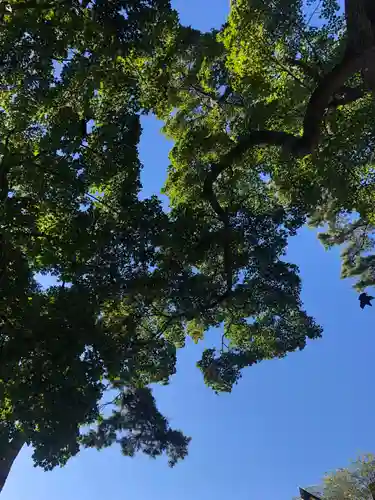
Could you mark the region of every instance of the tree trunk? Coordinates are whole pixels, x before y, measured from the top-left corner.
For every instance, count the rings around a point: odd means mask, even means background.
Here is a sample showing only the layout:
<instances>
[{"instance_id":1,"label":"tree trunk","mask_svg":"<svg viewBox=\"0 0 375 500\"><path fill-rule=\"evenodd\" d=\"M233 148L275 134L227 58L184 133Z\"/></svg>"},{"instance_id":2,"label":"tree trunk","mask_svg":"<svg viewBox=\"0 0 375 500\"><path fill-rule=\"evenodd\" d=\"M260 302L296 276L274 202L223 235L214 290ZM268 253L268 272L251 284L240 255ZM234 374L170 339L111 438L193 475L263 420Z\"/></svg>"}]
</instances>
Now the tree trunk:
<instances>
[{"instance_id":1,"label":"tree trunk","mask_svg":"<svg viewBox=\"0 0 375 500\"><path fill-rule=\"evenodd\" d=\"M6 450L5 449L0 459L0 492L2 491L14 461L18 455L23 446L25 441L21 433L19 433L9 444Z\"/></svg>"},{"instance_id":2,"label":"tree trunk","mask_svg":"<svg viewBox=\"0 0 375 500\"><path fill-rule=\"evenodd\" d=\"M345 0L345 11L347 26L348 42L347 51L351 54L358 55L375 46L375 0ZM374 92L375 90L375 60L374 51L365 59L362 74L366 85Z\"/></svg>"}]
</instances>

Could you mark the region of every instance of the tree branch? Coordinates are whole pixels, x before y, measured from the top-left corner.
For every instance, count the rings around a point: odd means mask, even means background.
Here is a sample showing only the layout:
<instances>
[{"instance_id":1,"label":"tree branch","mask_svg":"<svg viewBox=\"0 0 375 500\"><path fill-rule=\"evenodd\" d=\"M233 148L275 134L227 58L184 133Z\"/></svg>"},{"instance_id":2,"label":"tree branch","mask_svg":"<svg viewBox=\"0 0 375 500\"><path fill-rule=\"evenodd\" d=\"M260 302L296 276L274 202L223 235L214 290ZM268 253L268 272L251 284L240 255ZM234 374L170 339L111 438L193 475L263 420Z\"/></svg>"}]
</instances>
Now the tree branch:
<instances>
[{"instance_id":1,"label":"tree branch","mask_svg":"<svg viewBox=\"0 0 375 500\"><path fill-rule=\"evenodd\" d=\"M342 60L327 74L322 78L319 84L311 96L306 111L303 124L304 132L294 152L297 156L300 153L310 154L319 142L321 125L325 111L329 105L333 95L342 87L347 79L362 68L363 63L370 55L375 53L375 46L365 51L360 55L353 55L346 53Z\"/></svg>"},{"instance_id":2,"label":"tree branch","mask_svg":"<svg viewBox=\"0 0 375 500\"><path fill-rule=\"evenodd\" d=\"M204 196L219 219L223 224L225 233L223 245L224 251L224 271L226 278L226 291L221 298L221 301L228 297L232 292L233 282L232 257L231 250L231 230L228 210L223 208L220 204L214 191L214 184L222 172L231 165L234 160L240 157L253 146L258 145L278 145L285 146L285 144L295 140L294 136L288 133L273 131L252 131L249 135L241 139L236 146L225 155L219 163L211 165L211 169L204 182L203 191Z\"/></svg>"},{"instance_id":3,"label":"tree branch","mask_svg":"<svg viewBox=\"0 0 375 500\"><path fill-rule=\"evenodd\" d=\"M251 148L255 146L280 146L286 151L297 157L310 154L319 142L322 123L325 113L329 106L336 106L352 102L363 96L363 90L344 87L345 82L351 75L360 70L363 63L368 56L369 49L359 56L346 54L342 60L326 75L320 78L320 82L311 96L305 114L303 125L303 135L299 137L282 131L260 130L253 130L246 136L240 139L234 147L217 163L211 164L211 168L204 181L203 190L204 196L219 219L223 223L226 234L224 241L224 270L227 282L227 289L224 295L231 294L233 273L231 266L230 232L229 215L228 210L223 208L220 204L214 190L214 185L221 173ZM333 97L339 88L345 90L343 97ZM371 48L371 52L375 52L375 48Z\"/></svg>"},{"instance_id":4,"label":"tree branch","mask_svg":"<svg viewBox=\"0 0 375 500\"><path fill-rule=\"evenodd\" d=\"M101 404L98 409L101 411L106 407L110 405L116 404L118 400L119 400L122 395L122 392L121 392L117 394L112 400Z\"/></svg>"},{"instance_id":5,"label":"tree branch","mask_svg":"<svg viewBox=\"0 0 375 500\"><path fill-rule=\"evenodd\" d=\"M336 93L329 104L329 107L333 107L336 108L341 105L346 105L351 103L365 96L366 92L365 88L357 87L352 87L342 86L339 92Z\"/></svg>"},{"instance_id":6,"label":"tree branch","mask_svg":"<svg viewBox=\"0 0 375 500\"><path fill-rule=\"evenodd\" d=\"M319 82L322 78L319 70L316 69L311 66L306 62L301 59L293 59L289 58L291 59L287 59L287 61L290 65L295 66L299 68L303 71L306 76L308 76L314 80L314 81Z\"/></svg>"},{"instance_id":7,"label":"tree branch","mask_svg":"<svg viewBox=\"0 0 375 500\"><path fill-rule=\"evenodd\" d=\"M288 67L283 64L280 60L275 57L273 57L272 60L285 72L301 86L301 87L306 88L309 90L311 90L308 86L288 69Z\"/></svg>"}]
</instances>

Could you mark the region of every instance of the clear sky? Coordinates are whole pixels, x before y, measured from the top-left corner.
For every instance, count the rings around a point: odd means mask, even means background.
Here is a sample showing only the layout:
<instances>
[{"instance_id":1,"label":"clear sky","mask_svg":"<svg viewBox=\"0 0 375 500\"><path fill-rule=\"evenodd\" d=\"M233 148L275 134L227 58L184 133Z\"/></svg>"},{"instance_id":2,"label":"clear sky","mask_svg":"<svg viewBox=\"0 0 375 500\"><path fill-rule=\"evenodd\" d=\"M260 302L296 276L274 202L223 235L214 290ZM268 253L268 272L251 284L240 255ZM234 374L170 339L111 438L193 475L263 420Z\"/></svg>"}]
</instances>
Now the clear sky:
<instances>
[{"instance_id":1,"label":"clear sky","mask_svg":"<svg viewBox=\"0 0 375 500\"><path fill-rule=\"evenodd\" d=\"M179 427L193 437L188 458L173 469L168 468L165 459L151 460L146 457L124 458L116 447L99 453L92 450L83 452L64 468L48 473L33 468L28 449L23 451L15 464L2 494L2 500L101 500L109 498L124 500L271 500L290 500L297 492L297 486L317 482L325 471L345 465L360 453L375 451L374 419L375 411L372 377L375 351L374 310L360 310L357 297L349 282L339 280L340 265L337 251L325 252L312 231L304 230L290 243L289 258L300 265L304 284L303 296L307 310L317 318L325 330L323 339L311 342L303 352L295 353L282 360L269 361L248 369L232 394L217 396L205 386L195 363L199 359L200 349L192 344L181 352L177 374L171 385L157 390L157 398L162 409L171 419L173 426ZM143 177L145 194L157 193L164 182L170 145L159 133L160 124L148 117L144 122L141 156L145 166ZM173 3L179 9L183 23L207 30L223 22L228 9L228 0L177 0Z\"/></svg>"}]
</instances>

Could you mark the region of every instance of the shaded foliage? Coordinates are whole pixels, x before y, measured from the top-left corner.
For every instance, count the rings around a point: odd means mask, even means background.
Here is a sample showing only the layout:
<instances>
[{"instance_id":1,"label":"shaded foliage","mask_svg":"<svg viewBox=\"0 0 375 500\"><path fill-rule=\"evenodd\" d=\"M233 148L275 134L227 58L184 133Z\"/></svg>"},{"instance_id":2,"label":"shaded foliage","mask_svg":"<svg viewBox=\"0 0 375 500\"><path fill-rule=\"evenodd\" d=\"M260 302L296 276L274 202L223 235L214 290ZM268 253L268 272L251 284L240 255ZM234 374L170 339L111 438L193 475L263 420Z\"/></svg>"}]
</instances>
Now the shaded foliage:
<instances>
[{"instance_id":1,"label":"shaded foliage","mask_svg":"<svg viewBox=\"0 0 375 500\"><path fill-rule=\"evenodd\" d=\"M124 435L121 442L130 455L140 449L153 457L166 451L172 465L185 455L189 439L171 429L156 408L151 395L140 397L148 384L159 381L167 382L175 370L175 347L162 338L157 340L143 325L137 326L135 316L143 315L144 299L136 300L136 291L127 299L126 287L149 277L148 268L157 244L157 234L165 229L166 222L157 199L138 201L140 166L137 150L141 130L135 80L125 71L117 71L123 60L131 54L145 55L169 23L169 2L21 2L2 3L0 43L0 110L1 164L0 169L1 253L0 298L1 335L0 392L1 455L6 457L8 446L19 436L34 447L34 463L47 469L64 464L82 446L99 446L101 427L97 431L97 440L88 440L79 427L95 424L103 418L101 402L109 390L123 395L112 402L123 423L116 419L117 430L130 428L135 420L141 431L125 445ZM57 283L45 290L37 285L37 273L51 276Z\"/></svg>"}]
</instances>

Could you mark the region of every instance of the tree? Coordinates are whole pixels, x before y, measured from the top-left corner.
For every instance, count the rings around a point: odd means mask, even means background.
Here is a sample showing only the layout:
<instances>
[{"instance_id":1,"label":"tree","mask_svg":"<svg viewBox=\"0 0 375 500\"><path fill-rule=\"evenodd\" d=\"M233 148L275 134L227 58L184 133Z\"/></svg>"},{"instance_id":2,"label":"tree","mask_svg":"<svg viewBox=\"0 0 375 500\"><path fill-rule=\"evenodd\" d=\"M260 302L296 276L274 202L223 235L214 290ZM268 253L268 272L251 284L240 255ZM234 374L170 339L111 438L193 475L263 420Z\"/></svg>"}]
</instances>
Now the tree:
<instances>
[{"instance_id":1,"label":"tree","mask_svg":"<svg viewBox=\"0 0 375 500\"><path fill-rule=\"evenodd\" d=\"M34 463L48 469L63 464L83 446L104 447L118 441L128 457L140 450L153 457L167 452L171 465L186 455L189 438L171 428L157 409L149 385L168 382L175 371L176 350L183 347L187 335L199 342L208 328L223 327L216 346L205 350L198 364L207 385L218 391L231 391L245 367L304 348L308 339L319 338L322 330L304 310L300 297L301 285L297 267L284 259L288 241L305 222L331 224L324 240L350 242L365 225L366 248L372 226L371 167L369 160L372 138L371 13L369 1L362 0L363 9L352 13L353 1L347 1L347 24L333 0L324 0L322 14L328 22L321 28L310 27L300 1L237 0L227 22L220 31L203 34L180 25L167 0L15 1L1 4L0 60L1 216L1 362L0 366L2 478L6 478L11 463L24 441L34 446ZM171 212L165 213L156 197L139 201L141 167L136 151L141 132L140 115L151 111L165 121L165 133L175 140L165 192L170 198ZM36 273L51 273L58 282L45 291L36 282ZM357 229L335 227L345 214L358 213ZM361 260L361 271L355 256L349 272L360 274L362 283L372 264ZM113 405L113 415L104 411Z\"/></svg>"},{"instance_id":2,"label":"tree","mask_svg":"<svg viewBox=\"0 0 375 500\"><path fill-rule=\"evenodd\" d=\"M314 491L318 490L317 497L321 500L372 500L375 496L374 482L375 478L375 456L368 454L356 460L349 468L338 469L334 472L327 474L324 478L322 485L318 488L313 488ZM309 493L311 489L307 488L305 492ZM302 496L295 500L303 500Z\"/></svg>"},{"instance_id":3,"label":"tree","mask_svg":"<svg viewBox=\"0 0 375 500\"><path fill-rule=\"evenodd\" d=\"M237 211L231 200L241 200L257 192L259 183L286 209L296 212L312 226L324 226L326 231L319 236L327 247L337 244L343 245L343 276L358 276L357 288L361 290L374 284L374 258L372 254L374 224L373 205L373 100L374 78L373 74L375 19L373 2L369 0L346 0L343 13L336 0L309 1L307 10L301 0L289 1L237 0L233 3L228 20L221 30L202 34L190 28L175 28L174 33L174 48L146 63L150 77L143 86L143 101L166 122L165 131L175 142L166 190L176 204L184 203L179 193L190 193L189 203L197 198L208 201L219 218L219 209L210 190L214 190L218 201L230 212ZM161 101L159 88L165 88L165 98ZM313 21L319 12L319 24Z\"/></svg>"},{"instance_id":4,"label":"tree","mask_svg":"<svg viewBox=\"0 0 375 500\"><path fill-rule=\"evenodd\" d=\"M238 219L252 243L260 242L258 250L242 244L236 260L225 256L225 265L233 259L233 273L239 273L243 259L251 258L246 288L239 285L233 297L228 270L222 270L211 251L218 253L223 232L216 222L198 211L164 214L157 198L138 201L140 164L137 155L142 107L140 96L141 77L135 70L141 61L154 58L178 23L167 2L56 2L13 1L1 4L0 67L1 102L0 117L1 274L0 279L1 355L0 372L0 487L24 442L34 447L33 463L47 470L63 464L83 446L102 448L118 441L125 455L132 456L140 450L152 457L167 453L171 466L186 455L189 438L172 429L157 409L149 386L153 383L167 383L175 371L176 349L184 344L186 332L198 340L208 327L226 322L242 339L251 331L255 342L226 351L217 359L212 351L206 352L200 366L213 387L229 391L243 366L304 346L306 336L320 335L320 329L300 310L300 283L294 267L280 261L288 232L294 232L294 218L272 202L266 217L256 216L246 221L246 212ZM36 281L36 273L53 275L57 283L44 291ZM254 305L248 304L247 289L253 283ZM261 318L250 325L243 319L252 313ZM258 274L257 260L261 258L265 262ZM274 278L268 277L266 265L272 270Z\"/></svg>"},{"instance_id":5,"label":"tree","mask_svg":"<svg viewBox=\"0 0 375 500\"><path fill-rule=\"evenodd\" d=\"M148 330L146 321L135 322L147 305L147 298L137 300L137 291L127 294L126 287L150 277L147 268L155 253L165 220L157 200L138 201L140 164L136 152L141 131L134 82L125 74L116 70L123 56L132 53L140 55L158 39L168 22L168 2L85 2L56 2L16 1L1 4L0 61L0 135L1 141L0 192L1 256L0 279L0 490L23 443L33 445L35 464L47 470L63 464L83 446L100 448L118 441L124 454L130 456L141 450L153 458L166 452L171 466L186 455L189 438L172 429L156 407L149 385L154 382L166 383L175 369L176 347ZM44 290L36 283L36 273L52 274L57 284ZM92 427L86 434L81 431L81 426ZM111 402L112 414L105 411Z\"/></svg>"}]
</instances>

